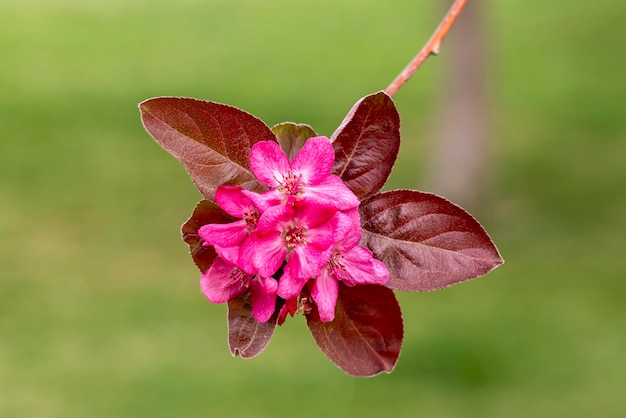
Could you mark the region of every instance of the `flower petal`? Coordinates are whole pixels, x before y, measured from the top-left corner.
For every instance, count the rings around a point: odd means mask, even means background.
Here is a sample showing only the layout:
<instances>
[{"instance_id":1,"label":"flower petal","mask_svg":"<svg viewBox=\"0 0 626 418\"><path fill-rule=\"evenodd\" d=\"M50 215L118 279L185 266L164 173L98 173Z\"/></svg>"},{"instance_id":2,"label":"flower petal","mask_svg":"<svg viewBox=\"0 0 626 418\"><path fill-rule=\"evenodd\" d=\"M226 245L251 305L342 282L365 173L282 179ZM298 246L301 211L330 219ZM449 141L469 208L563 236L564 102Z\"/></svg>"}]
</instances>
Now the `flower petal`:
<instances>
[{"instance_id":1,"label":"flower petal","mask_svg":"<svg viewBox=\"0 0 626 418\"><path fill-rule=\"evenodd\" d=\"M372 262L374 271L373 277L375 277L377 284L384 285L388 284L389 278L389 272L387 268L384 263L377 259L372 258Z\"/></svg>"},{"instance_id":2,"label":"flower petal","mask_svg":"<svg viewBox=\"0 0 626 418\"><path fill-rule=\"evenodd\" d=\"M358 208L356 208L343 212L344 216L349 220L342 219L338 224L336 233L343 236L339 245L338 248L343 251L347 251L357 245L362 236L362 232L360 224L360 218Z\"/></svg>"},{"instance_id":3,"label":"flower petal","mask_svg":"<svg viewBox=\"0 0 626 418\"><path fill-rule=\"evenodd\" d=\"M252 191L246 190L242 190L242 192L253 204L261 214L269 207L277 205L281 203L282 196L276 189L272 189L262 193L256 193Z\"/></svg>"},{"instance_id":4,"label":"flower petal","mask_svg":"<svg viewBox=\"0 0 626 418\"><path fill-rule=\"evenodd\" d=\"M250 166L252 171L259 181L271 187L275 187L279 185L284 177L291 167L288 159L278 143L271 141L262 141L255 144L252 148L250 154Z\"/></svg>"},{"instance_id":5,"label":"flower petal","mask_svg":"<svg viewBox=\"0 0 626 418\"><path fill-rule=\"evenodd\" d=\"M236 263L238 267L244 271L249 274L254 275L258 273L258 269L254 265L254 257L256 250L257 242L250 238L245 240L239 248L238 259Z\"/></svg>"},{"instance_id":6,"label":"flower petal","mask_svg":"<svg viewBox=\"0 0 626 418\"><path fill-rule=\"evenodd\" d=\"M335 269L336 277L350 287L359 284L376 284L383 285L387 283L389 278L389 272L383 263L373 258L371 252L366 248L359 246L355 246L349 252L341 254L339 262L345 269Z\"/></svg>"},{"instance_id":7,"label":"flower petal","mask_svg":"<svg viewBox=\"0 0 626 418\"><path fill-rule=\"evenodd\" d=\"M240 246L223 247L216 245L214 248L218 255L224 260L230 263L239 267L239 260ZM245 273L251 274L249 271Z\"/></svg>"},{"instance_id":8,"label":"flower petal","mask_svg":"<svg viewBox=\"0 0 626 418\"><path fill-rule=\"evenodd\" d=\"M251 295L252 313L256 321L261 323L266 322L270 319L274 312L276 307L276 292L278 284L274 278L264 278L257 276L256 280L252 280L251 287Z\"/></svg>"},{"instance_id":9,"label":"flower petal","mask_svg":"<svg viewBox=\"0 0 626 418\"><path fill-rule=\"evenodd\" d=\"M251 276L246 274L235 266L220 258L216 258L211 267L201 276L200 283L201 289L207 299L213 303L223 303L246 292L250 284Z\"/></svg>"},{"instance_id":10,"label":"flower petal","mask_svg":"<svg viewBox=\"0 0 626 418\"><path fill-rule=\"evenodd\" d=\"M230 247L240 245L244 239L248 236L247 226L245 220L241 220L226 224L210 224L202 226L198 231L198 235L205 240L206 243L210 245L218 245L224 247Z\"/></svg>"},{"instance_id":11,"label":"flower petal","mask_svg":"<svg viewBox=\"0 0 626 418\"><path fill-rule=\"evenodd\" d=\"M282 298L288 300L295 298L300 295L304 286L308 282L309 278L297 278L292 276L286 268L278 283L277 295Z\"/></svg>"},{"instance_id":12,"label":"flower petal","mask_svg":"<svg viewBox=\"0 0 626 418\"><path fill-rule=\"evenodd\" d=\"M253 266L257 268L260 275L264 277L270 277L280 268L287 254L285 243L280 233L276 231L269 234L260 239L256 239L254 245Z\"/></svg>"},{"instance_id":13,"label":"flower petal","mask_svg":"<svg viewBox=\"0 0 626 418\"><path fill-rule=\"evenodd\" d=\"M314 185L319 183L325 179L330 173L334 163L335 155L333 147L328 138L321 136L309 138L304 145L296 155L291 163L291 167L294 173L301 175L302 181L307 185Z\"/></svg>"},{"instance_id":14,"label":"flower petal","mask_svg":"<svg viewBox=\"0 0 626 418\"><path fill-rule=\"evenodd\" d=\"M219 186L216 191L215 201L225 212L238 218L243 218L244 209L253 206L251 201L242 193L242 188L238 186Z\"/></svg>"},{"instance_id":15,"label":"flower petal","mask_svg":"<svg viewBox=\"0 0 626 418\"><path fill-rule=\"evenodd\" d=\"M321 269L326 263L329 257L326 252L312 245L303 245L295 248L289 255L285 269L291 277L305 279L309 279L318 275Z\"/></svg>"},{"instance_id":16,"label":"flower petal","mask_svg":"<svg viewBox=\"0 0 626 418\"><path fill-rule=\"evenodd\" d=\"M331 247L343 237L337 234L337 225L340 221L341 213L335 212L329 220L322 224L317 225L314 227L309 226L304 220L300 222L309 228L306 233L307 244L310 245L316 246L322 250L325 250Z\"/></svg>"},{"instance_id":17,"label":"flower petal","mask_svg":"<svg viewBox=\"0 0 626 418\"><path fill-rule=\"evenodd\" d=\"M292 206L294 207L293 217L299 225L306 227L308 229L313 229L328 222L337 212L337 210L331 207L323 205L318 205L314 203L298 201L300 202L294 202Z\"/></svg>"},{"instance_id":18,"label":"flower petal","mask_svg":"<svg viewBox=\"0 0 626 418\"><path fill-rule=\"evenodd\" d=\"M360 202L354 193L346 187L342 180L337 176L331 174L317 184L305 187L302 192L302 200L309 201L320 205L329 206L341 210L346 210L358 207Z\"/></svg>"},{"instance_id":19,"label":"flower petal","mask_svg":"<svg viewBox=\"0 0 626 418\"><path fill-rule=\"evenodd\" d=\"M264 211L258 221L255 236L262 236L271 232L279 231L283 231L294 218L294 213L292 205L276 205L278 206L273 206Z\"/></svg>"},{"instance_id":20,"label":"flower petal","mask_svg":"<svg viewBox=\"0 0 626 418\"><path fill-rule=\"evenodd\" d=\"M315 301L318 308L320 320L323 322L330 322L334 320L335 314L335 309L338 296L338 283L335 277L329 274L328 269L323 269L322 273L317 278L314 282L311 292L311 296Z\"/></svg>"}]
</instances>

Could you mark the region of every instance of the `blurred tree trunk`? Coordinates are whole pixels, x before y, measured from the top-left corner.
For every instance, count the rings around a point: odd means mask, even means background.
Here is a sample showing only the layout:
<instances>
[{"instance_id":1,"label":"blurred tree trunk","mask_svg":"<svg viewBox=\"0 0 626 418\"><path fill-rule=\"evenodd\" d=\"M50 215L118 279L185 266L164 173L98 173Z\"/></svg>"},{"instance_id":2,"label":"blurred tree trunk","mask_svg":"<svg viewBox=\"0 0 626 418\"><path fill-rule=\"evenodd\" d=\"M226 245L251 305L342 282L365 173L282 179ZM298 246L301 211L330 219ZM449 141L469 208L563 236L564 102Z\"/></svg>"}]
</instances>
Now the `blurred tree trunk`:
<instances>
[{"instance_id":1,"label":"blurred tree trunk","mask_svg":"<svg viewBox=\"0 0 626 418\"><path fill-rule=\"evenodd\" d=\"M434 129L432 154L429 161L429 171L426 176L430 190L470 209L480 209L481 203L486 195L486 186L489 151L489 125L490 114L487 90L487 66L485 47L484 25L482 21L484 1L469 1L442 47L442 55L445 65L439 115L434 118L436 125ZM446 1L445 8L449 7L450 1Z\"/></svg>"}]
</instances>

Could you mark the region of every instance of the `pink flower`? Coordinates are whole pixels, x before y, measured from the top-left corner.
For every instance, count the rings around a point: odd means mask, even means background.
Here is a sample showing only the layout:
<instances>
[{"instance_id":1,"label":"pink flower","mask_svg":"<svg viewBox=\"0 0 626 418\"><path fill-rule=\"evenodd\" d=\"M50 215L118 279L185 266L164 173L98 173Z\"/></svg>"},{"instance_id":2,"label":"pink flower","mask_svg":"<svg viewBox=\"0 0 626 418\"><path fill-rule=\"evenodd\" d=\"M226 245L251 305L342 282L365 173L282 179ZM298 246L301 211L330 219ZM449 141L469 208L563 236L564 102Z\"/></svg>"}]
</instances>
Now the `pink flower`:
<instances>
[{"instance_id":1,"label":"pink flower","mask_svg":"<svg viewBox=\"0 0 626 418\"><path fill-rule=\"evenodd\" d=\"M241 219L232 223L224 224L209 224L202 227L198 230L198 235L205 240L204 246L213 245L217 253L223 258L232 264L239 265L239 247L249 238L249 234L256 229L257 224L261 211L265 207L260 207L251 200L249 195L254 192L244 191L241 187L227 186L219 186L216 192L216 202L224 211L230 215ZM243 268L249 274L255 274L254 270ZM264 203L259 199L259 204Z\"/></svg>"},{"instance_id":2,"label":"pink flower","mask_svg":"<svg viewBox=\"0 0 626 418\"><path fill-rule=\"evenodd\" d=\"M279 323L283 322L287 314L293 315L299 304L310 308L315 301L321 321L333 321L338 295L338 282L342 281L349 286L360 284L385 284L388 280L388 271L380 261L374 259L370 251L358 245L361 235L357 198L338 177L330 174L334 159L334 150L326 137L315 137L309 139L290 163L278 143L267 141L255 144L251 152L251 168L260 181L274 188L260 195L234 186L219 186L216 192L216 202L225 212L239 220L226 224L209 224L199 228L198 235L205 240L204 245L213 245L219 256L201 277L201 288L211 302L223 303L250 291L253 315L258 322L266 322L274 312L277 295L286 300L279 314Z\"/></svg>"},{"instance_id":3,"label":"pink flower","mask_svg":"<svg viewBox=\"0 0 626 418\"><path fill-rule=\"evenodd\" d=\"M354 286L358 284L376 284L383 285L387 283L389 278L389 272L383 263L373 257L372 252L365 248L357 245L361 237L360 221L358 212L356 209L344 215L350 221L338 223L339 229L344 228L343 237L328 251L332 253L316 278L313 282L311 290L311 296L317 305L321 321L328 322L334 320L336 303L338 296L338 282L340 281L349 286ZM278 294L281 295L281 287L279 282ZM341 235L343 231L336 231Z\"/></svg>"},{"instance_id":4,"label":"pink flower","mask_svg":"<svg viewBox=\"0 0 626 418\"><path fill-rule=\"evenodd\" d=\"M340 212L335 212L332 217L333 231L329 241L325 241L324 245L325 249L320 253L315 255L315 270L307 271L308 274L303 274L296 269L285 267L283 274L280 278L277 292L279 296L287 300L299 296L308 281L318 276L327 262L328 262L333 254L332 251L337 242L341 241L352 225L352 219ZM314 208L311 213L318 213ZM310 206L302 204L306 209Z\"/></svg>"},{"instance_id":5,"label":"pink flower","mask_svg":"<svg viewBox=\"0 0 626 418\"><path fill-rule=\"evenodd\" d=\"M257 143L252 147L250 157L250 165L253 172L259 181L273 189L263 194L264 199L275 203L280 202L304 200L342 210L353 208L359 206L359 200L345 185L338 176L330 174L334 163L335 154L332 146L327 137L310 137L291 162L283 151L278 143L270 141L264 141Z\"/></svg>"},{"instance_id":6,"label":"pink flower","mask_svg":"<svg viewBox=\"0 0 626 418\"><path fill-rule=\"evenodd\" d=\"M251 294L252 312L256 321L261 322L267 322L273 314L275 309L277 284L276 280L270 277L266 278L259 276L254 276L246 273L231 263L223 259L218 257L207 271L202 274L200 284L202 291L210 302L215 303L224 303L245 293L250 290Z\"/></svg>"},{"instance_id":7,"label":"pink flower","mask_svg":"<svg viewBox=\"0 0 626 418\"><path fill-rule=\"evenodd\" d=\"M339 237L335 234L338 212L329 207L297 202L293 204L273 206L267 209L259 219L257 228L251 235L250 239L242 246L240 262L247 265L252 264L258 271L261 276L268 277L276 273L286 259L283 275L280 279L280 283L291 280L304 281L317 275L330 256L327 250Z\"/></svg>"}]
</instances>

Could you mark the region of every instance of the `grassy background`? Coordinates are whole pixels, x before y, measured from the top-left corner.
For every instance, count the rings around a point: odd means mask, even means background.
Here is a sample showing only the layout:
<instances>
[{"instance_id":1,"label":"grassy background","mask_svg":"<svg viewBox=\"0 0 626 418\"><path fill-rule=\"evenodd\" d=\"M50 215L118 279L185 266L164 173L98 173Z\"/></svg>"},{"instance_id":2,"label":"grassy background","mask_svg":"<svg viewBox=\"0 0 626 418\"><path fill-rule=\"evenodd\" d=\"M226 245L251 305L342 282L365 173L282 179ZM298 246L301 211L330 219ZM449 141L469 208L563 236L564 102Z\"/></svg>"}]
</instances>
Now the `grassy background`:
<instances>
[{"instance_id":1,"label":"grassy background","mask_svg":"<svg viewBox=\"0 0 626 418\"><path fill-rule=\"evenodd\" d=\"M352 0L341 1L163 0L4 0L0 5L0 417L196 417L205 416L276 417L412 416L443 417L626 417L626 260L626 112L625 4L620 0L597 3L564 0L488 2L487 19L496 137L492 199L478 215L508 262L486 278L429 294L400 294L407 336L395 373L364 380L347 377L326 360L313 343L300 316L287 322L263 354L250 362L229 357L226 341L225 307L208 304L198 290L198 276L177 231L200 197L182 168L142 130L136 105L144 98L163 95L189 96L225 102L252 112L270 125L287 120L310 123L321 134L330 135L353 103L361 96L384 88L427 39L440 18L442 6L436 2ZM441 85L440 72L446 61L445 44L440 58L432 59L395 97L403 122L402 154L388 186L419 188L431 145L428 139Z\"/></svg>"}]
</instances>

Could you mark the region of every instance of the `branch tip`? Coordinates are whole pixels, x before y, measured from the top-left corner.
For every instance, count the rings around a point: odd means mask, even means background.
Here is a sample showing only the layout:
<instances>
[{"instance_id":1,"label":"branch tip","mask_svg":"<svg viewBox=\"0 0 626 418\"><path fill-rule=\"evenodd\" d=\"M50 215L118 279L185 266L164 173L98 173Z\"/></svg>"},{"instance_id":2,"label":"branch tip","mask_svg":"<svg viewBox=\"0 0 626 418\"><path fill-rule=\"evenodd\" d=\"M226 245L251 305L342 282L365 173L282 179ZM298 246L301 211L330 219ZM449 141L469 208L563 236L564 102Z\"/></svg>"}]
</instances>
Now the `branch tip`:
<instances>
[{"instance_id":1,"label":"branch tip","mask_svg":"<svg viewBox=\"0 0 626 418\"><path fill-rule=\"evenodd\" d=\"M467 2L467 0L455 0L439 25L429 40L419 52L385 90L386 95L392 96L405 84L430 55L439 55L441 44Z\"/></svg>"}]
</instances>

